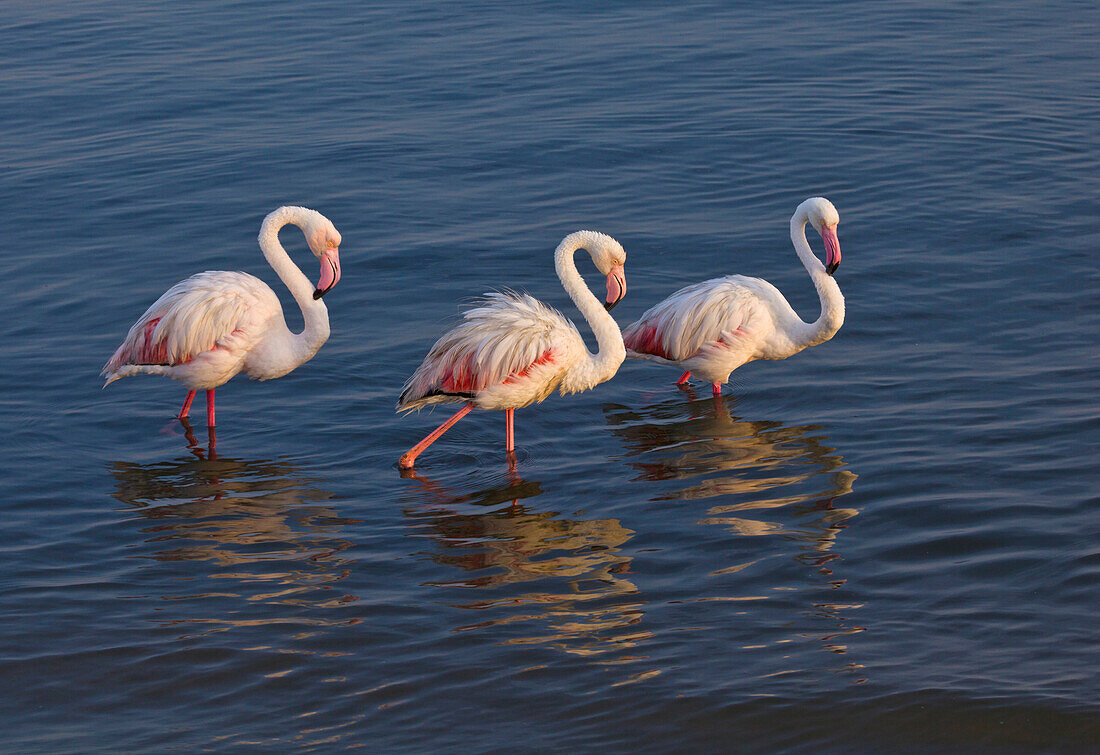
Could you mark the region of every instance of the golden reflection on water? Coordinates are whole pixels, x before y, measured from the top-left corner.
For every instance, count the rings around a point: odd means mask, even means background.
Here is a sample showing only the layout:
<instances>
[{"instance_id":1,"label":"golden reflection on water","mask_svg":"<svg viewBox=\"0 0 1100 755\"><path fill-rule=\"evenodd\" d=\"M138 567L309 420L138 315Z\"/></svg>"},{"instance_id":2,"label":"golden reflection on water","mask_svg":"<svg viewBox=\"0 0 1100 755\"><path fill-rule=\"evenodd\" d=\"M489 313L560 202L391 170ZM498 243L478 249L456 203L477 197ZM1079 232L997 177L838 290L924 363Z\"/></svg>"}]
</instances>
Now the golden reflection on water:
<instances>
[{"instance_id":1,"label":"golden reflection on water","mask_svg":"<svg viewBox=\"0 0 1100 755\"><path fill-rule=\"evenodd\" d=\"M747 420L731 415L725 399L687 400L677 397L641 410L618 406L605 407L609 426L625 447L624 461L639 473L634 480L653 502L685 501L684 512L706 507L693 524L723 527L733 539L754 538L756 557L709 570L705 577L715 577L713 591L670 602L728 605L733 613L760 616L760 644L746 644L743 649L775 649L780 659L791 658L790 643L811 641L831 653L846 653L841 637L863 631L841 615L860 606L826 598L826 591L840 590L846 579L834 573L838 537L858 510L837 505L856 479L817 427ZM425 583L432 587L485 590L487 597L455 604L459 608L487 612L487 618L456 626L456 631L495 629L504 644L547 644L568 653L596 657L606 666L646 661L645 646L657 633L701 629L693 626L658 627L645 617L653 605L638 586L630 543L636 532L616 518L585 519L539 508L534 500L544 492L540 483L523 479L513 468L506 478L482 490L457 494L413 471L403 475L416 481L410 496L416 503L404 510L411 530L434 541L429 558L458 572L454 579ZM661 668L636 672L619 683L643 681L661 674ZM848 663L829 670L859 673L860 664ZM646 526L644 505L639 507L634 529ZM741 586L735 595L723 594L731 583ZM807 669L784 669L777 674L800 673ZM685 585L700 576L686 574ZM746 555L743 546L730 551Z\"/></svg>"},{"instance_id":2,"label":"golden reflection on water","mask_svg":"<svg viewBox=\"0 0 1100 755\"><path fill-rule=\"evenodd\" d=\"M642 603L635 598L639 590L629 577L631 560L621 549L635 533L615 519L567 519L554 512L538 511L519 502L543 493L539 484L521 479L513 471L507 483L471 494L455 495L417 473L405 474L419 483L415 491L422 504L404 509L412 527L426 530L439 549L431 557L435 562L453 567L467 575L463 578L427 584L438 587L487 588L503 592L500 597L461 603L458 607L479 611L510 608L509 616L490 618L456 627L456 631L468 631L528 622L539 625L538 634L506 638L503 644L550 644L570 654L593 655L631 647L650 633L630 629L643 617ZM508 586L535 582L550 588L519 593L499 589ZM496 507L488 511L476 510L488 506Z\"/></svg>"},{"instance_id":3,"label":"golden reflection on water","mask_svg":"<svg viewBox=\"0 0 1100 755\"><path fill-rule=\"evenodd\" d=\"M774 590L837 590L847 581L834 573L833 562L841 556L834 551L840 533L859 512L856 508L836 506L838 499L852 492L856 475L844 468L844 462L815 426L787 426L773 421L749 421L731 414L727 397L698 398L687 388L687 401L677 398L640 410L613 405L604 410L615 434L622 440L629 464L640 473L637 479L663 483L651 499L656 501L717 499L697 524L722 526L738 537L771 537L795 544L794 561L813 568L825 582L801 587L769 586ZM848 622L841 614L862 606L815 599L803 612L830 625L825 632L802 633L801 638L818 641L825 650L842 655L848 649L836 639L865 630ZM711 576L736 574L756 565L756 559L711 571ZM863 667L852 662L835 670L859 672Z\"/></svg>"},{"instance_id":4,"label":"golden reflection on water","mask_svg":"<svg viewBox=\"0 0 1100 755\"><path fill-rule=\"evenodd\" d=\"M199 449L188 436L194 458L146 464L114 462L108 466L117 483L114 496L150 522L140 531L146 535L147 557L157 562L206 562L211 570L191 573L181 580L181 586L198 585L194 592L159 596L168 601L182 601L194 609L192 615L166 623L211 625L204 633L248 626L285 624L288 628L342 625L357 621L332 619L330 610L313 617L313 610L337 609L357 599L339 589L339 583L349 576L351 561L340 555L352 544L339 536L343 527L358 521L340 517L337 509L325 502L332 496L303 477L293 465L282 461L224 458L209 449ZM271 605L286 607L281 616L270 612Z\"/></svg>"},{"instance_id":5,"label":"golden reflection on water","mask_svg":"<svg viewBox=\"0 0 1100 755\"><path fill-rule=\"evenodd\" d=\"M851 492L856 475L843 468L843 459L824 443L816 426L785 426L778 422L748 421L731 415L724 396L698 400L672 402L639 412L621 407L609 407L606 414L614 432L624 442L630 465L641 473L639 479L649 481L685 481L687 485L663 485L653 500L699 500L722 497L724 502L711 507L700 524L722 524L741 536L789 535L819 551L828 551L844 521L859 513L855 509L834 507L836 499ZM797 527L748 515L751 511L792 510L800 521ZM808 494L798 487L809 480L823 486ZM685 408L689 418L681 418Z\"/></svg>"}]
</instances>

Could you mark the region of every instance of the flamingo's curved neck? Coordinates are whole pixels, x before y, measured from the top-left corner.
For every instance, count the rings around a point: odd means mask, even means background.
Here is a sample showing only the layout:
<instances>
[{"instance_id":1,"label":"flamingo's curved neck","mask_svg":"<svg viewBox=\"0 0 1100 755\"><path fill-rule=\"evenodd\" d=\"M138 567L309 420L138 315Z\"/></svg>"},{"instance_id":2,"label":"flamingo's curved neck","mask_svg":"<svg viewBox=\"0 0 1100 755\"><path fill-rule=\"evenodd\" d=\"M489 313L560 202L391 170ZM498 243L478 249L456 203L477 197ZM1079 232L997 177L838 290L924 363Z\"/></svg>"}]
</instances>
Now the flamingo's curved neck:
<instances>
[{"instance_id":1,"label":"flamingo's curved neck","mask_svg":"<svg viewBox=\"0 0 1100 755\"><path fill-rule=\"evenodd\" d=\"M258 239L265 258L297 302L303 315L304 328L301 333L291 335L293 355L297 365L311 358L329 337L330 329L327 308L323 301L313 299L314 287L310 281L294 263L280 243L278 235L281 228L288 224L295 224L304 231L307 218L305 208L283 207L269 214L263 222Z\"/></svg>"},{"instance_id":2,"label":"flamingo's curved neck","mask_svg":"<svg viewBox=\"0 0 1100 755\"><path fill-rule=\"evenodd\" d=\"M558 246L555 253L555 268L563 287L589 324L597 340L598 350L596 354L589 353L576 378L588 388L607 380L614 375L625 358L625 349L619 325L587 286L575 266L574 254L581 248L591 251L597 242L595 233L590 231L578 231L566 237Z\"/></svg>"},{"instance_id":3,"label":"flamingo's curved neck","mask_svg":"<svg viewBox=\"0 0 1100 755\"><path fill-rule=\"evenodd\" d=\"M821 306L821 313L818 319L813 323L806 324L797 344L804 348L822 343L833 337L843 324L845 309L843 296L835 279L826 273L824 264L814 255L806 236L805 229L808 218L804 212L799 211L792 217L790 231L791 239L799 258L809 274L818 293Z\"/></svg>"}]
</instances>

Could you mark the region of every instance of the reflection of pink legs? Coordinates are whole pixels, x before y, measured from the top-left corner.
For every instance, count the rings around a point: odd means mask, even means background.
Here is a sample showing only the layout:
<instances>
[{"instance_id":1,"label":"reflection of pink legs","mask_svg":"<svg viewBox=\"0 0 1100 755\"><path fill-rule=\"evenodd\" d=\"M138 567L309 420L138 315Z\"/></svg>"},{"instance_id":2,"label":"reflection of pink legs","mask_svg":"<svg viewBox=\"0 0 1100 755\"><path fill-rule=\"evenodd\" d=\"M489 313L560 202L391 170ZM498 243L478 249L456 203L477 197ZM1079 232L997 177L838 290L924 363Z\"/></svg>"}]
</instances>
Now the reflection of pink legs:
<instances>
[{"instance_id":1,"label":"reflection of pink legs","mask_svg":"<svg viewBox=\"0 0 1100 755\"><path fill-rule=\"evenodd\" d=\"M207 427L215 427L215 389L210 389L206 391L207 409Z\"/></svg>"},{"instance_id":2,"label":"reflection of pink legs","mask_svg":"<svg viewBox=\"0 0 1100 755\"><path fill-rule=\"evenodd\" d=\"M197 440L194 434L193 429L189 421L184 416L177 419L184 428L185 439L188 444L188 448L194 451L197 447ZM201 451L198 455L201 457Z\"/></svg>"},{"instance_id":3,"label":"reflection of pink legs","mask_svg":"<svg viewBox=\"0 0 1100 755\"><path fill-rule=\"evenodd\" d=\"M187 419L191 405L196 395L196 390L190 390L187 395L184 403L177 417L179 420Z\"/></svg>"},{"instance_id":4,"label":"reflection of pink legs","mask_svg":"<svg viewBox=\"0 0 1100 755\"><path fill-rule=\"evenodd\" d=\"M474 404L467 404L420 442L401 457L398 463L399 469L411 469L418 455L447 431L451 427L474 408Z\"/></svg>"},{"instance_id":5,"label":"reflection of pink legs","mask_svg":"<svg viewBox=\"0 0 1100 755\"><path fill-rule=\"evenodd\" d=\"M716 382L712 384L712 392L714 396L720 396L722 391L721 384Z\"/></svg>"},{"instance_id":6,"label":"reflection of pink legs","mask_svg":"<svg viewBox=\"0 0 1100 755\"><path fill-rule=\"evenodd\" d=\"M679 385L683 385L688 382L692 371L688 370L680 377L676 384Z\"/></svg>"},{"instance_id":7,"label":"reflection of pink legs","mask_svg":"<svg viewBox=\"0 0 1100 755\"><path fill-rule=\"evenodd\" d=\"M204 456L204 451L199 446L191 424L186 418L179 418L179 422L183 426L188 449L199 459L207 458L211 460L217 460L216 445L216 434L215 429L212 425L208 427L208 451Z\"/></svg>"}]
</instances>

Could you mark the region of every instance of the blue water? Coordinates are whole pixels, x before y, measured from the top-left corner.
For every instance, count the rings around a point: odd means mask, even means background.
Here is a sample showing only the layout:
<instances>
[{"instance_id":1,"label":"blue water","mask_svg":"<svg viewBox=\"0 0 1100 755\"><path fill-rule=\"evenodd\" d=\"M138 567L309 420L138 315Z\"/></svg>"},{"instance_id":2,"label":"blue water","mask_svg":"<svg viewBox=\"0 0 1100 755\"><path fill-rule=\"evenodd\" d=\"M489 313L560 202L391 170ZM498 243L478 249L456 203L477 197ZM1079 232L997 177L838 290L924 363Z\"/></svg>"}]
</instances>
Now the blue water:
<instances>
[{"instance_id":1,"label":"blue water","mask_svg":"<svg viewBox=\"0 0 1100 755\"><path fill-rule=\"evenodd\" d=\"M372 749L399 750L1089 750L1100 746L1096 605L1100 604L1099 406L1100 80L1095 2L679 3L472 5L254 2L165 4L46 1L0 8L0 205L5 228L0 323L3 332L0 629L1 743L10 751ZM787 221L800 200L820 193L839 208L847 322L834 340L781 362L756 362L738 371L723 401L674 387L675 369L633 361L598 389L517 412L517 469L503 461L503 415L475 411L424 454L414 476L399 474L395 460L446 414L394 415L401 384L466 301L497 286L525 289L580 320L553 276L551 250L566 233L587 226L615 235L628 251L629 296L614 312L623 324L684 283L736 272L770 279L809 321L818 313L815 292L789 245ZM312 361L277 382L234 381L219 390L216 459L201 426L190 437L174 419L185 389L162 378L137 377L100 390L98 371L133 321L171 284L201 269L249 270L281 289L254 242L263 215L286 202L318 208L342 231L343 280L328 296L334 335ZM303 242L287 230L284 241L313 277Z\"/></svg>"}]
</instances>

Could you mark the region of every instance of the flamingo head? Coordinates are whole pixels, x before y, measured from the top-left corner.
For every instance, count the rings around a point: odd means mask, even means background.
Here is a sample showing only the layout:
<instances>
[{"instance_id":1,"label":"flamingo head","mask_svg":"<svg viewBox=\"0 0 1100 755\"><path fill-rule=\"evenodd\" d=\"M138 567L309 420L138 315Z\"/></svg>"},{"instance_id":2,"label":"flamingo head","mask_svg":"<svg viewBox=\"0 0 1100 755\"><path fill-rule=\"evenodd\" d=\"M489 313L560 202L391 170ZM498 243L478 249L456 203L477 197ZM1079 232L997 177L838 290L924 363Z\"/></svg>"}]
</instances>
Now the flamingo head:
<instances>
[{"instance_id":1,"label":"flamingo head","mask_svg":"<svg viewBox=\"0 0 1100 755\"><path fill-rule=\"evenodd\" d=\"M839 214L831 202L823 197L814 197L803 202L799 207L797 214L801 214L821 235L826 253L825 270L830 277L838 267L841 261L841 252L836 228L839 222Z\"/></svg>"},{"instance_id":2,"label":"flamingo head","mask_svg":"<svg viewBox=\"0 0 1100 755\"><path fill-rule=\"evenodd\" d=\"M621 244L610 236L596 232L592 232L592 239L588 245L588 250L591 257L598 270L606 277L606 290L605 309L609 311L626 296L626 280L625 271L626 253Z\"/></svg>"},{"instance_id":3,"label":"flamingo head","mask_svg":"<svg viewBox=\"0 0 1100 755\"><path fill-rule=\"evenodd\" d=\"M307 223L304 230L310 249L320 261L320 275L313 297L316 301L334 287L340 279L341 273L339 257L339 247L342 239L340 234L331 222L321 214L314 212Z\"/></svg>"}]
</instances>

